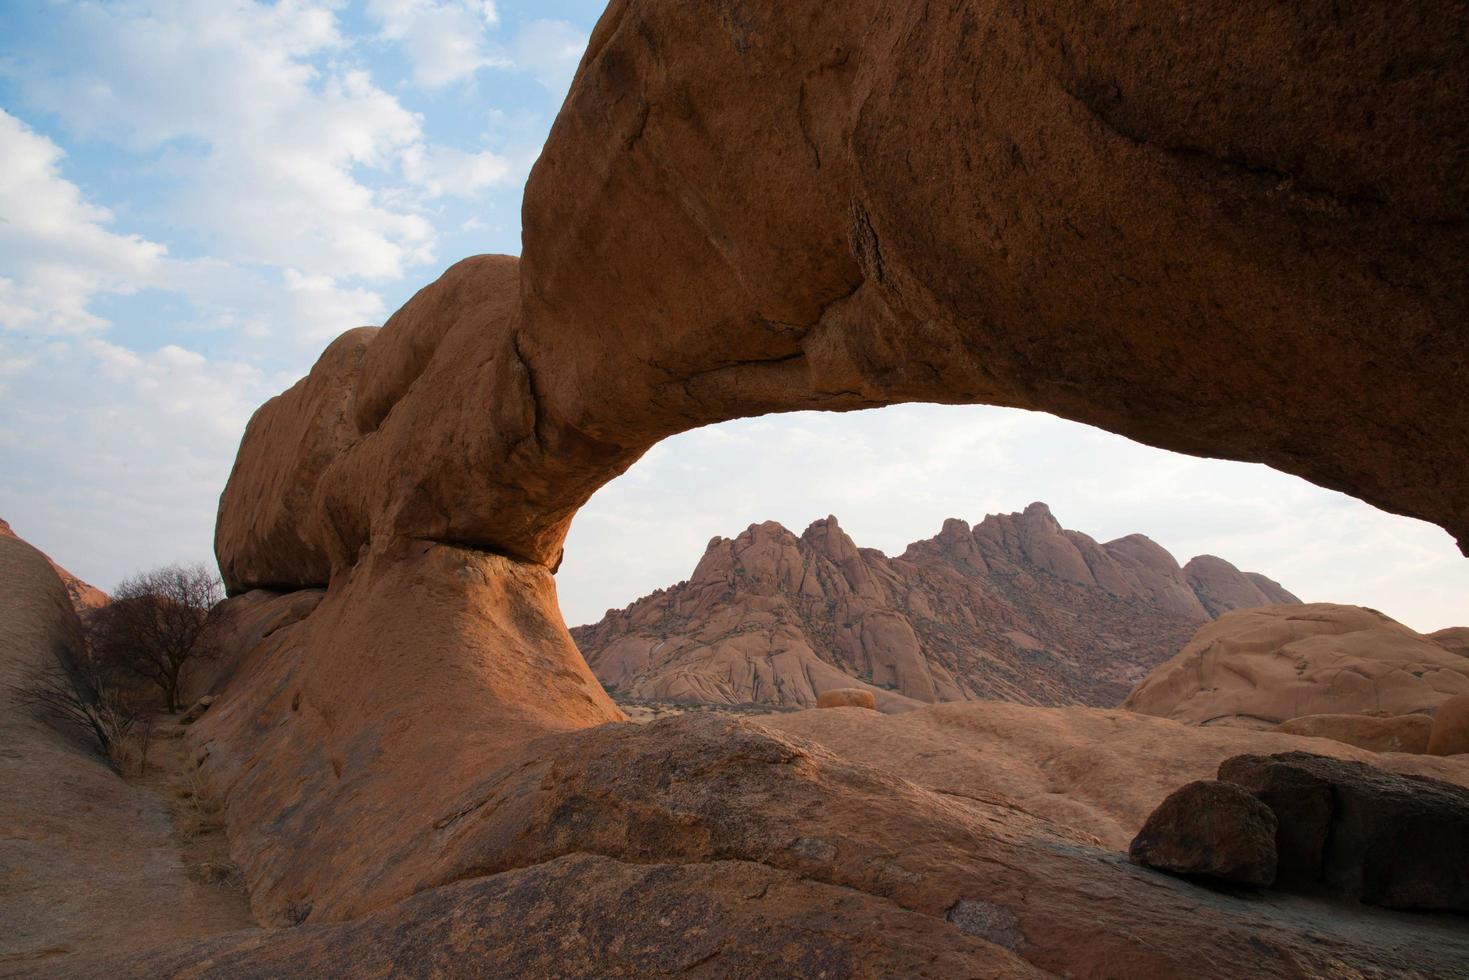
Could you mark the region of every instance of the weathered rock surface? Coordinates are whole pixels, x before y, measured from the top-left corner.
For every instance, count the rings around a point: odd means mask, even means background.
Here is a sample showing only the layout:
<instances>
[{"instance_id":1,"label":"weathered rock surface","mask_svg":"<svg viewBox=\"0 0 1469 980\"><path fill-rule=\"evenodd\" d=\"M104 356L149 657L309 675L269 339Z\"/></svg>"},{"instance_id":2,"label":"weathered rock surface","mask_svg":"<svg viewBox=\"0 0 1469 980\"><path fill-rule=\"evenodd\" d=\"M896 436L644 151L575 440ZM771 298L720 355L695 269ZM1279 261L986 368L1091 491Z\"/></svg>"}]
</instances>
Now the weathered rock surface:
<instances>
[{"instance_id":1,"label":"weathered rock surface","mask_svg":"<svg viewBox=\"0 0 1469 980\"><path fill-rule=\"evenodd\" d=\"M227 978L241 980L335 976L401 978L563 977L914 977L1039 978L1048 976L1009 951L970 936L936 918L904 911L877 897L810 881L748 861L687 865L624 863L602 857L571 855L528 868L430 889L398 905L352 922L225 937L165 948L120 962L100 959L67 972L71 976Z\"/></svg>"},{"instance_id":2,"label":"weathered rock surface","mask_svg":"<svg viewBox=\"0 0 1469 980\"><path fill-rule=\"evenodd\" d=\"M1244 756L1224 761L1218 777L1251 791L1275 813L1278 823L1279 879L1282 887L1325 888L1371 904L1402 909L1469 912L1469 789L1431 779L1397 775L1369 765L1298 752L1272 756Z\"/></svg>"},{"instance_id":3,"label":"weathered rock surface","mask_svg":"<svg viewBox=\"0 0 1469 980\"><path fill-rule=\"evenodd\" d=\"M1275 727L1273 731L1338 741L1372 751L1421 754L1428 751L1435 718L1417 713L1402 715L1308 715L1292 719Z\"/></svg>"},{"instance_id":4,"label":"weathered rock surface","mask_svg":"<svg viewBox=\"0 0 1469 980\"><path fill-rule=\"evenodd\" d=\"M687 715L642 726L616 725L543 737L497 768L483 767L452 798L434 786L400 817L430 832L377 851L371 866L344 868L340 850L302 882L322 883L327 861L355 885L332 892L289 883L264 891L282 905L256 909L274 922L334 922L381 910L370 922L391 952L411 937L414 901L445 902L443 914L457 920L462 912L430 890L472 876L496 893L510 882L528 882L520 898L538 918L560 906L585 911L578 932L566 938L571 975L590 974L584 937L619 936L628 925L583 897L625 890L626 864L652 866L671 886L664 899L674 909L705 888L715 901L753 877L758 895L774 869L814 884L795 911L826 900L819 886L836 886L883 925L857 949L905 948L887 924L915 912L930 919L911 933L948 957L965 928L981 929L990 942L1002 939L1030 964L1045 971L1083 975L1100 963L1137 977L1228 971L1274 977L1346 963L1354 969L1435 968L1469 952L1469 938L1435 920L1386 924L1393 941L1304 898L1262 905L1173 883L1163 886L1091 837L1040 818L1009 798L933 789L751 722ZM587 877L556 876L555 863L573 855L599 855L618 863L578 865ZM720 970L737 974L771 962L734 946ZM530 956L544 941L521 936L502 953L476 948L475 956ZM901 722L872 712L813 711L809 715ZM399 900L418 893L406 908L389 902L394 877L407 883ZM1166 726L1197 738L1212 734L1138 717L1139 726ZM213 953L207 945L176 956L181 965ZM675 957L682 943L667 942L648 957ZM298 943L292 929L266 943ZM472 925L479 918L472 903L462 913ZM1234 738L1287 738L1234 731ZM684 866L686 886L666 865ZM778 940L790 926L776 924L769 933ZM1302 938L1302 922L1311 922L1312 941ZM764 865L751 872L729 861ZM628 901L660 901L631 894Z\"/></svg>"},{"instance_id":5,"label":"weathered rock surface","mask_svg":"<svg viewBox=\"0 0 1469 980\"><path fill-rule=\"evenodd\" d=\"M821 708L855 707L872 710L876 710L876 701L872 692L860 689L846 688L825 691L818 697L816 707Z\"/></svg>"},{"instance_id":6,"label":"weathered rock surface","mask_svg":"<svg viewBox=\"0 0 1469 980\"><path fill-rule=\"evenodd\" d=\"M648 700L811 706L826 689L861 686L871 691L883 711L908 710L916 703L997 697L1032 704L1116 705L1148 671L1175 653L1210 616L1169 552L1139 533L1103 544L1062 526L1044 503L1033 503L1021 513L988 516L975 527L951 518L936 537L910 545L899 558L857 546L832 517L816 521L799 538L774 521L752 526L738 537L713 539L689 580L653 594L571 633L601 682L622 696ZM1230 601L1299 602L1278 587L1269 597L1255 590L1225 597L1210 593L1212 608L1226 610ZM1210 559L1244 583L1250 581L1230 564Z\"/></svg>"},{"instance_id":7,"label":"weathered rock surface","mask_svg":"<svg viewBox=\"0 0 1469 980\"><path fill-rule=\"evenodd\" d=\"M45 556L47 561L62 580L74 608L80 614L106 604L109 600L107 594L73 575L53 561L49 556ZM5 520L0 519L0 538L20 539Z\"/></svg>"},{"instance_id":8,"label":"weathered rock surface","mask_svg":"<svg viewBox=\"0 0 1469 980\"><path fill-rule=\"evenodd\" d=\"M932 705L899 716L864 712L803 711L762 716L760 726L811 740L845 760L877 766L943 795L984 800L1003 799L1074 834L1096 839L1111 851L1125 852L1150 813L1177 787L1191 781L1217 778L1220 763L1239 755L1304 751L1373 764L1399 773L1425 776L1469 787L1469 758L1374 753L1341 743L1226 726L1197 727L1124 711L1078 707L1038 708L993 700Z\"/></svg>"},{"instance_id":9,"label":"weathered rock surface","mask_svg":"<svg viewBox=\"0 0 1469 980\"><path fill-rule=\"evenodd\" d=\"M1270 886L1276 878L1276 818L1272 810L1241 786L1215 780L1201 780L1186 784L1173 792L1157 807L1129 846L1129 858L1133 863L1181 874L1208 877L1260 887Z\"/></svg>"},{"instance_id":10,"label":"weathered rock surface","mask_svg":"<svg viewBox=\"0 0 1469 980\"><path fill-rule=\"evenodd\" d=\"M81 648L81 629L69 589L43 554L13 535L0 535L0 924L0 977L31 976L80 952L107 949L115 956L169 941L248 926L241 900L215 883L195 880L183 868L168 807L157 795L122 781L90 746L50 727L13 700L12 685L20 685L58 657L73 658Z\"/></svg>"},{"instance_id":11,"label":"weathered rock surface","mask_svg":"<svg viewBox=\"0 0 1469 980\"><path fill-rule=\"evenodd\" d=\"M1469 693L1469 661L1372 609L1318 603L1232 612L1203 627L1188 645L1144 679L1122 704L1126 709L1196 724L1225 724L1267 728L1304 715L1386 713L1392 715L1432 713L1441 702L1456 694Z\"/></svg>"},{"instance_id":12,"label":"weathered rock surface","mask_svg":"<svg viewBox=\"0 0 1469 980\"><path fill-rule=\"evenodd\" d=\"M1435 715L1427 749L1430 754L1443 756L1469 753L1469 694L1460 694L1440 703Z\"/></svg>"}]
</instances>

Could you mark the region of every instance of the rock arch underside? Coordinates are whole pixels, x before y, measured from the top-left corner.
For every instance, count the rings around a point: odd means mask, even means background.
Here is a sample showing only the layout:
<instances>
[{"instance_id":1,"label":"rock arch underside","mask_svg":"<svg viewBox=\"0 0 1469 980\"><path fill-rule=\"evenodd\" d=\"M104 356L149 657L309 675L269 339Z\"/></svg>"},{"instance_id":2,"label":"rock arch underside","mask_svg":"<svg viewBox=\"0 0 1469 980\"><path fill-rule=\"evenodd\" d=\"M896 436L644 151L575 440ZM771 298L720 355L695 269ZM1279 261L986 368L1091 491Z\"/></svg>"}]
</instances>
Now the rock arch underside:
<instances>
[{"instance_id":1,"label":"rock arch underside","mask_svg":"<svg viewBox=\"0 0 1469 980\"><path fill-rule=\"evenodd\" d=\"M1423 0L1387 5L1261 0L1190 6L1145 2L787 2L614 0L599 25L525 193L523 257L480 256L457 263L378 329L353 329L331 344L307 378L256 412L221 502L216 548L239 624L240 667L196 734L201 767L227 796L231 839L263 923L351 920L451 882L578 861L636 867L662 863L756 889L771 874L804 891L791 907L816 908L836 888L862 912L937 921L1004 891L1013 943L952 928L925 947L1000 976L1079 968L1077 949L1124 976L1220 970L1263 976L1351 961L1351 939L1317 952L1295 947L1258 912L1224 909L1217 930L1177 944L1142 872L1087 856L1085 842L1060 838L1021 857L1017 842L1056 833L1025 813L935 794L746 724L701 719L625 727L560 621L552 577L576 509L662 437L749 414L929 401L1037 408L1174 450L1260 462L1441 526L1469 547L1469 179L1469 5ZM897 964L908 924L863 938L871 962ZM572 876L594 892L598 864Z\"/></svg>"}]
</instances>

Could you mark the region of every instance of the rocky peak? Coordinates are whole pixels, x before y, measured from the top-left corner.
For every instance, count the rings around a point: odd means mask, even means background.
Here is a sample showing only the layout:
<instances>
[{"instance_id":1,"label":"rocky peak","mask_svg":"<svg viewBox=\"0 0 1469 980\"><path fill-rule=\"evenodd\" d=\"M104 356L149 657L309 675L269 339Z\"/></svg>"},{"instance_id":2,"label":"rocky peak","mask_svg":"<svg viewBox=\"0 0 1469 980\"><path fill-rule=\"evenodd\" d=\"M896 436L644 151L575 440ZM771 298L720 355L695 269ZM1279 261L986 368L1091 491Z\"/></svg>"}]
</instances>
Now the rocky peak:
<instances>
[{"instance_id":1,"label":"rocky peak","mask_svg":"<svg viewBox=\"0 0 1469 980\"><path fill-rule=\"evenodd\" d=\"M1185 578L1211 617L1217 617L1232 610L1288 603L1296 603L1300 600L1273 581L1261 575L1246 574L1224 559L1211 555L1201 555L1193 558L1182 568Z\"/></svg>"}]
</instances>

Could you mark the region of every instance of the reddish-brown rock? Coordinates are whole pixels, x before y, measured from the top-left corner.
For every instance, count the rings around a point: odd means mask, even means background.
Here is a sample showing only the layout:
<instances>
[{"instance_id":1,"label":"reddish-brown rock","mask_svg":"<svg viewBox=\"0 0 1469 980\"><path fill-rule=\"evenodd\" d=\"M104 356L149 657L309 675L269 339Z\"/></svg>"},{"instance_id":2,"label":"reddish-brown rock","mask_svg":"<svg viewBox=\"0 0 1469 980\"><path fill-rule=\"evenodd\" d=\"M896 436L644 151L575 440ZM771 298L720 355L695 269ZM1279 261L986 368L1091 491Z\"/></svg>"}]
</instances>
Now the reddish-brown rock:
<instances>
[{"instance_id":1,"label":"reddish-brown rock","mask_svg":"<svg viewBox=\"0 0 1469 980\"><path fill-rule=\"evenodd\" d=\"M876 702L872 692L860 689L845 688L825 691L820 694L817 699L816 707L823 708L855 707L872 710L876 710Z\"/></svg>"},{"instance_id":2,"label":"reddish-brown rock","mask_svg":"<svg viewBox=\"0 0 1469 980\"><path fill-rule=\"evenodd\" d=\"M1342 714L1307 715L1289 720L1274 727L1274 731L1290 734L1329 739L1377 752L1421 754L1428 751L1435 719L1425 714L1412 713L1401 715L1364 715Z\"/></svg>"},{"instance_id":3,"label":"reddish-brown rock","mask_svg":"<svg viewBox=\"0 0 1469 980\"><path fill-rule=\"evenodd\" d=\"M1154 811L1129 846L1129 858L1133 863L1180 874L1208 877L1262 887L1272 885L1276 876L1276 818L1271 809L1240 786L1215 780L1201 780L1184 785L1168 796Z\"/></svg>"},{"instance_id":4,"label":"reddish-brown rock","mask_svg":"<svg viewBox=\"0 0 1469 980\"><path fill-rule=\"evenodd\" d=\"M1276 606L1230 613L1203 627L1184 649L1145 678L1122 703L1126 709L1197 724L1228 724L1267 728L1304 715L1385 713L1395 715L1433 712L1437 705L1457 693L1469 693L1469 661L1372 609L1318 603L1295 606Z\"/></svg>"},{"instance_id":5,"label":"reddish-brown rock","mask_svg":"<svg viewBox=\"0 0 1469 980\"><path fill-rule=\"evenodd\" d=\"M1064 529L1044 504L1035 502L1020 513L988 516L975 527L951 518L936 537L910 545L897 559L855 544L832 516L814 523L799 538L774 521L752 526L734 539L714 538L689 580L659 591L571 634L601 681L617 693L631 698L724 704L813 705L819 692L834 686L864 686L884 711L909 710L917 703L996 697L1027 703L1114 705L1155 666L1173 654L1209 616L1170 553L1139 533L1101 545L1083 533Z\"/></svg>"},{"instance_id":6,"label":"reddish-brown rock","mask_svg":"<svg viewBox=\"0 0 1469 980\"><path fill-rule=\"evenodd\" d=\"M1469 753L1469 694L1461 694L1440 703L1435 714L1427 749L1430 754L1443 756Z\"/></svg>"},{"instance_id":7,"label":"reddish-brown rock","mask_svg":"<svg viewBox=\"0 0 1469 980\"><path fill-rule=\"evenodd\" d=\"M530 867L433 888L399 904L351 922L227 936L166 947L135 957L108 956L69 966L61 976L209 980L269 980L334 976L393 978L397 980L477 980L484 977L907 977L943 979L960 976L1004 980L1039 980L1050 976L1008 951L930 916L905 911L880 898L804 879L755 863L734 861L692 865L629 863L592 855L570 855Z\"/></svg>"}]
</instances>

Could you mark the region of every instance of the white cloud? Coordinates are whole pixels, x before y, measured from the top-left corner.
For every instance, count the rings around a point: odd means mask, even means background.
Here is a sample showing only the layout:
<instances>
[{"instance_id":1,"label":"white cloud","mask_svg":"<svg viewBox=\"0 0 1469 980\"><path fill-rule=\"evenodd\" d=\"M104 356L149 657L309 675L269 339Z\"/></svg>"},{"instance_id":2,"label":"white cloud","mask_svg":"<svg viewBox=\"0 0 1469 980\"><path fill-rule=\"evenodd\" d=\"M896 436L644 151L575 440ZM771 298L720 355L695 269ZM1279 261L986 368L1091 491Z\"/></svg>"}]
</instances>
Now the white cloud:
<instances>
[{"instance_id":1,"label":"white cloud","mask_svg":"<svg viewBox=\"0 0 1469 980\"><path fill-rule=\"evenodd\" d=\"M513 44L514 63L517 68L531 72L542 85L558 96L565 94L587 46L589 36L574 25L561 20L536 20L526 24L518 31Z\"/></svg>"},{"instance_id":2,"label":"white cloud","mask_svg":"<svg viewBox=\"0 0 1469 980\"><path fill-rule=\"evenodd\" d=\"M486 0L368 0L368 13L379 23L382 37L400 43L411 65L415 83L428 88L438 88L472 76L484 67L509 67L510 61L495 51L486 31L499 20L495 4Z\"/></svg>"},{"instance_id":3,"label":"white cloud","mask_svg":"<svg viewBox=\"0 0 1469 980\"><path fill-rule=\"evenodd\" d=\"M0 417L6 421L5 465L0 467L0 513L68 568L104 587L140 568L176 560L208 560L214 512L245 423L257 405L276 390L276 381L248 363L210 359L175 344L140 353L93 337L62 340L37 349L22 370L11 376L12 390L0 394Z\"/></svg>"},{"instance_id":4,"label":"white cloud","mask_svg":"<svg viewBox=\"0 0 1469 980\"><path fill-rule=\"evenodd\" d=\"M510 160L491 151L472 153L447 147L418 147L404 155L404 177L429 198L450 197L471 198L488 189L509 185L518 175Z\"/></svg>"},{"instance_id":5,"label":"white cloud","mask_svg":"<svg viewBox=\"0 0 1469 980\"><path fill-rule=\"evenodd\" d=\"M133 3L69 8L63 28L69 62L63 71L27 73L28 94L84 137L110 139L139 150L165 150L181 188L169 207L176 222L197 232L214 259L305 268L326 275L397 279L408 267L433 260L431 224L410 208L390 208L359 174L360 168L391 178L403 154L424 142L420 120L357 68L311 62L344 49L330 4L301 2L221 4L177 2L148 5Z\"/></svg>"},{"instance_id":6,"label":"white cloud","mask_svg":"<svg viewBox=\"0 0 1469 980\"><path fill-rule=\"evenodd\" d=\"M108 229L112 213L86 200L79 188L61 175L62 150L14 116L0 109L0 263L0 327L52 333L76 333L96 330L106 323L86 308L96 294L130 292L157 279L167 249L140 236L119 234Z\"/></svg>"}]
</instances>

